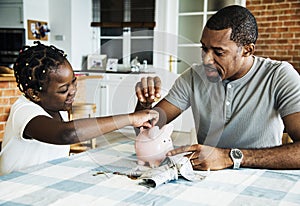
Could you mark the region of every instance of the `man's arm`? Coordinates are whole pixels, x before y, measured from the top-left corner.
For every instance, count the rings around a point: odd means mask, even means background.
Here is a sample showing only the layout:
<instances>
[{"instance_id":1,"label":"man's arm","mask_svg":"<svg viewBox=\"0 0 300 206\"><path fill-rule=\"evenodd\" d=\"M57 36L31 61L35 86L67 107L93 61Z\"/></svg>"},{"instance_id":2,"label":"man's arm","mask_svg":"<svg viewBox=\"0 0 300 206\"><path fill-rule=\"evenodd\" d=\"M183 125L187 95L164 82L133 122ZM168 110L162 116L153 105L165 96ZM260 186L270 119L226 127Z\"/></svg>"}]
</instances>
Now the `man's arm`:
<instances>
[{"instance_id":1,"label":"man's arm","mask_svg":"<svg viewBox=\"0 0 300 206\"><path fill-rule=\"evenodd\" d=\"M136 106L135 111L138 111L146 109L152 109L152 104L158 100L161 96L160 92L161 90L161 82L160 78L156 76L157 77L146 77L148 78L143 77L140 82L137 83L135 88L138 101ZM157 103L153 109L159 112L159 121L157 124L157 126L161 127L174 119L181 114L182 111L180 109L164 99L161 100L161 101ZM138 130L136 130L137 134Z\"/></svg>"},{"instance_id":2,"label":"man's arm","mask_svg":"<svg viewBox=\"0 0 300 206\"><path fill-rule=\"evenodd\" d=\"M300 169L300 112L291 114L283 118L283 121L287 132L292 139L294 143L290 144L286 144L281 146L276 147L267 149L249 150L242 150L244 154L244 159L242 163L242 167L252 167L274 169Z\"/></svg>"},{"instance_id":3,"label":"man's arm","mask_svg":"<svg viewBox=\"0 0 300 206\"><path fill-rule=\"evenodd\" d=\"M287 131L294 143L288 144L283 145L270 148L256 149L240 149L243 153L244 157L240 167L258 168L269 169L300 169L300 112L297 113L291 114L283 118L284 124ZM230 156L230 148L225 149L208 146L197 144L189 146L184 146L173 150L168 153L169 156L178 154L180 153L189 152L187 156L190 160L192 164L194 169L199 170L217 170L232 167L233 163Z\"/></svg>"},{"instance_id":4,"label":"man's arm","mask_svg":"<svg viewBox=\"0 0 300 206\"><path fill-rule=\"evenodd\" d=\"M176 117L180 115L182 111L177 107L172 104L166 100L164 99L163 99L152 108L155 110L159 113L159 120L156 125L160 127L161 127L175 119ZM136 111L137 111L145 109L148 107L149 109L153 107L151 105L145 106L139 102L138 101L135 112Z\"/></svg>"}]
</instances>

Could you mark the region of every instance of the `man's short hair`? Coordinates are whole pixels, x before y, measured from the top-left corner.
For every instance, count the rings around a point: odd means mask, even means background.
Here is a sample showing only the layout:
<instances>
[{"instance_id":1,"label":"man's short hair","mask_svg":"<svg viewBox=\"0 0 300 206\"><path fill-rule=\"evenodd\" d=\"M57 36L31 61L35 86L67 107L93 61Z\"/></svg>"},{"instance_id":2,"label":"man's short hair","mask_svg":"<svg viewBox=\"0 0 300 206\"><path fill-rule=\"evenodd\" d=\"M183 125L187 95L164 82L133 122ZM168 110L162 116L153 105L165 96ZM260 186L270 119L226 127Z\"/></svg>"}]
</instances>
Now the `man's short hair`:
<instances>
[{"instance_id":1,"label":"man's short hair","mask_svg":"<svg viewBox=\"0 0 300 206\"><path fill-rule=\"evenodd\" d=\"M232 32L230 38L232 40L237 43L238 46L243 46L251 43L255 44L258 36L258 30L256 20L252 13L246 8L241 6L235 5L225 7L221 9L208 20L206 24L206 27L212 30L221 30L231 28Z\"/></svg>"}]
</instances>

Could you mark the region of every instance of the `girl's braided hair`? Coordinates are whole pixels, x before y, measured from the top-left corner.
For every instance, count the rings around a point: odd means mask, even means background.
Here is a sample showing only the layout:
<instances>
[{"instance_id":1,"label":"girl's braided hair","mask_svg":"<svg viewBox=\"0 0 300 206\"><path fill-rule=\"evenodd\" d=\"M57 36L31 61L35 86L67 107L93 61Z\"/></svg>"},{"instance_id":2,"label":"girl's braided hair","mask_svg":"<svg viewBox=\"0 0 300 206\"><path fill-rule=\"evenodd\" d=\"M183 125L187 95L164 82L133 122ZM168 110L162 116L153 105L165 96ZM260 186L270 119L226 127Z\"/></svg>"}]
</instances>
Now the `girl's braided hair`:
<instances>
[{"instance_id":1,"label":"girl's braided hair","mask_svg":"<svg viewBox=\"0 0 300 206\"><path fill-rule=\"evenodd\" d=\"M25 46L21 49L18 57L13 67L16 80L18 88L22 92L28 97L26 93L27 89L31 88L35 91L45 91L45 87L49 80L48 78L50 71L56 71L58 68L58 66L64 64L67 60L63 50L57 49L54 45L47 46L42 44L38 41L34 41L35 46Z\"/></svg>"}]
</instances>

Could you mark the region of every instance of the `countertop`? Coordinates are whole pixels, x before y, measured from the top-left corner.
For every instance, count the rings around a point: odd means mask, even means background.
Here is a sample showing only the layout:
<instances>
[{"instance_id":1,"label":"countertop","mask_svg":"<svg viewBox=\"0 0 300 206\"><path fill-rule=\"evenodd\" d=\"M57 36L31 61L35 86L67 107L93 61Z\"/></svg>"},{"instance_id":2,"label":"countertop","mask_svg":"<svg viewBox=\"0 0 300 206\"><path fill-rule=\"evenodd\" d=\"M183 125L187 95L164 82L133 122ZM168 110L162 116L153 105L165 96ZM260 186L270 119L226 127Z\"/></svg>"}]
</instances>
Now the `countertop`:
<instances>
[{"instance_id":1,"label":"countertop","mask_svg":"<svg viewBox=\"0 0 300 206\"><path fill-rule=\"evenodd\" d=\"M3 81L15 81L15 79L14 74L0 74L0 82Z\"/></svg>"},{"instance_id":2,"label":"countertop","mask_svg":"<svg viewBox=\"0 0 300 206\"><path fill-rule=\"evenodd\" d=\"M109 74L149 74L156 73L152 70L146 71L135 71L135 72L127 70L115 71L96 70L75 70L73 71L77 74L82 74L90 76L94 75Z\"/></svg>"},{"instance_id":3,"label":"countertop","mask_svg":"<svg viewBox=\"0 0 300 206\"><path fill-rule=\"evenodd\" d=\"M94 78L101 79L103 78L103 75L86 75L76 74L76 75L78 79L79 80L90 79ZM15 78L13 74L11 75L1 75L0 73L0 82L14 82L15 80Z\"/></svg>"},{"instance_id":4,"label":"countertop","mask_svg":"<svg viewBox=\"0 0 300 206\"><path fill-rule=\"evenodd\" d=\"M78 80L81 80L95 78L103 78L103 75L106 74L131 74L135 75L144 74L152 74L156 72L150 70L150 71L145 72L139 71L140 72L124 71L110 71L84 70L74 70L76 77L77 75ZM15 79L14 74L0 74L0 82L7 81L15 81Z\"/></svg>"}]
</instances>

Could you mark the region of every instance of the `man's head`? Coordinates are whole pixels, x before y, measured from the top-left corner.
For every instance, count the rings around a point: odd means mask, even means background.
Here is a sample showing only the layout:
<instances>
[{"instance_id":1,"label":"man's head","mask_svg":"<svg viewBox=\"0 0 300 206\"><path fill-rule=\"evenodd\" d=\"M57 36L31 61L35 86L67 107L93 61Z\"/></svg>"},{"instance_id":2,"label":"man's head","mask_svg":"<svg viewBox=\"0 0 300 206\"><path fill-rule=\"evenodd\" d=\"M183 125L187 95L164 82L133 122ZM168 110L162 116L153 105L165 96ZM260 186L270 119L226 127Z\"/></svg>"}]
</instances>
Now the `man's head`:
<instances>
[{"instance_id":1,"label":"man's head","mask_svg":"<svg viewBox=\"0 0 300 206\"><path fill-rule=\"evenodd\" d=\"M212 82L216 82L227 79L232 80L238 79L244 76L250 69L253 63L253 56L255 49L255 44L257 37L257 25L254 16L246 8L239 6L229 6L220 10L209 19L203 31L201 39L202 51L201 55L207 78Z\"/></svg>"},{"instance_id":2,"label":"man's head","mask_svg":"<svg viewBox=\"0 0 300 206\"><path fill-rule=\"evenodd\" d=\"M212 30L222 30L226 29L231 28L232 30L230 38L232 40L238 44L238 46L243 46L251 43L255 44L258 36L258 30L256 20L252 13L248 9L241 6L236 5L232 5L221 9L206 22L206 27Z\"/></svg>"}]
</instances>

